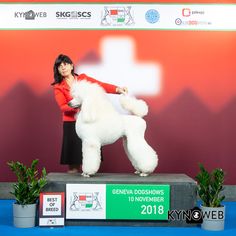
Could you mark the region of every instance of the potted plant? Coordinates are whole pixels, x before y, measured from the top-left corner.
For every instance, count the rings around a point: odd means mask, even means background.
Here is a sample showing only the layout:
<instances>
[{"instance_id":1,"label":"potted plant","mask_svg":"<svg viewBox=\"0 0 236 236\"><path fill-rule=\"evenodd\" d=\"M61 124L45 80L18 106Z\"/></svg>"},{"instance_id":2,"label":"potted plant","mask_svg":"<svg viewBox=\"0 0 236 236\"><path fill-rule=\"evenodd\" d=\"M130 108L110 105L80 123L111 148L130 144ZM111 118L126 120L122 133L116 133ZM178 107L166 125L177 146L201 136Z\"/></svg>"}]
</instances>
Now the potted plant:
<instances>
[{"instance_id":1,"label":"potted plant","mask_svg":"<svg viewBox=\"0 0 236 236\"><path fill-rule=\"evenodd\" d=\"M199 164L200 171L196 177L198 184L198 192L199 196L203 203L202 203L201 207L203 219L202 228L208 230L215 230L215 231L224 229L225 211L225 206L222 205L222 201L224 200L225 196L222 195L223 185L224 181L225 173L222 169L218 168L214 169L211 173L207 171L202 164Z\"/></svg>"},{"instance_id":2,"label":"potted plant","mask_svg":"<svg viewBox=\"0 0 236 236\"><path fill-rule=\"evenodd\" d=\"M47 182L46 177L46 171L43 167L41 176L39 176L39 173L36 167L38 163L38 159L34 159L30 167L28 167L23 164L19 162L14 162L12 161L7 163L11 170L16 174L17 178L17 182L13 186L13 191L9 193L14 194L16 202L13 205L14 226L22 228L34 227L35 225L36 208L40 192Z\"/></svg>"}]
</instances>

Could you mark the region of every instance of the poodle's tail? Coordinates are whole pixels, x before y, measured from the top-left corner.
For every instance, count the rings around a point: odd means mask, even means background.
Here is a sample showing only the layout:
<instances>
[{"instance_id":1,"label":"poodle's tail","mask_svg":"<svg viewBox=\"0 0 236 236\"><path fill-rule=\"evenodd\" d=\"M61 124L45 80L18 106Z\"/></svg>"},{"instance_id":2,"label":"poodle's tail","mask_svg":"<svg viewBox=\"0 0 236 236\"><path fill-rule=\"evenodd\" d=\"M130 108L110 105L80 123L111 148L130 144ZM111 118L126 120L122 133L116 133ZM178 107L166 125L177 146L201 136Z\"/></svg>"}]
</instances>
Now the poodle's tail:
<instances>
[{"instance_id":1,"label":"poodle's tail","mask_svg":"<svg viewBox=\"0 0 236 236\"><path fill-rule=\"evenodd\" d=\"M148 112L148 107L145 101L144 101L140 99L136 99L135 97L131 97L126 95L125 96L121 96L120 101L122 107L126 110L137 116L142 117L144 117Z\"/></svg>"}]
</instances>

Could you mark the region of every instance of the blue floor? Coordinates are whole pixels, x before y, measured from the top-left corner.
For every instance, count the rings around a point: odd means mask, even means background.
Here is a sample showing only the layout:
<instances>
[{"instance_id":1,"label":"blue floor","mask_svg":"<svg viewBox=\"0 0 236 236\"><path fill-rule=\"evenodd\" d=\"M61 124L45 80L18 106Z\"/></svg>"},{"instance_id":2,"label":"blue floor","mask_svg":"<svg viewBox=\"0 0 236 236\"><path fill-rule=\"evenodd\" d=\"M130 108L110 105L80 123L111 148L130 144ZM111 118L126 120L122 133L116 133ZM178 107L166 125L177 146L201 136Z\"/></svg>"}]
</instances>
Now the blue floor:
<instances>
[{"instance_id":1,"label":"blue floor","mask_svg":"<svg viewBox=\"0 0 236 236\"><path fill-rule=\"evenodd\" d=\"M226 217L225 230L216 232L203 230L199 227L184 228L168 227L128 227L106 226L68 226L60 228L43 228L39 227L24 229L16 228L13 226L12 211L12 200L0 200L0 234L5 236L6 235L22 235L26 236L30 235L46 235L50 236L54 235L58 236L63 235L70 235L93 236L123 236L127 235L142 236L151 236L158 235L162 236L169 235L167 236L173 235L178 236L189 235L193 236L195 235L199 236L204 235L236 235L236 202L225 202L226 208Z\"/></svg>"}]
</instances>

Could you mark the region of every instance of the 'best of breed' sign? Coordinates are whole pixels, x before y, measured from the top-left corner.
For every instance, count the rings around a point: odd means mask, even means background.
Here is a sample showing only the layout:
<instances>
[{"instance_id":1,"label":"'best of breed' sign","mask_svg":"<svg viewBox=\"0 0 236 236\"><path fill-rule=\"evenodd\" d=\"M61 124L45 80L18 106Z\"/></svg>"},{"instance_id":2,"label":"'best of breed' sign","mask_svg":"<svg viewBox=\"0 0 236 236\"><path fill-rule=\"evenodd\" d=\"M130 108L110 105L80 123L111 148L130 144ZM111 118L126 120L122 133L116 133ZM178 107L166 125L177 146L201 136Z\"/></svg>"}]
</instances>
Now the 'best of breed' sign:
<instances>
[{"instance_id":1,"label":"'best of breed' sign","mask_svg":"<svg viewBox=\"0 0 236 236\"><path fill-rule=\"evenodd\" d=\"M39 216L39 226L51 226L49 227L56 226L64 226L65 211L64 192L46 192L44 193L40 193L40 197Z\"/></svg>"}]
</instances>

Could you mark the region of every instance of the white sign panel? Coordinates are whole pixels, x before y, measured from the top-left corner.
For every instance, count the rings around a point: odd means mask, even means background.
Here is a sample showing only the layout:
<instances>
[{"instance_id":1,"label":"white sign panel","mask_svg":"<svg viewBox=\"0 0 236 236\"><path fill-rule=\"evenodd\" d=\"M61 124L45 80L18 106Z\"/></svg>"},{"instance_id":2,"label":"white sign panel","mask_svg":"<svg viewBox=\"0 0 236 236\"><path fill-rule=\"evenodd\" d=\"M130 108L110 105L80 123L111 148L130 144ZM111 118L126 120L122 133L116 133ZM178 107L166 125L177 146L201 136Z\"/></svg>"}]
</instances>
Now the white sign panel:
<instances>
[{"instance_id":1,"label":"white sign panel","mask_svg":"<svg viewBox=\"0 0 236 236\"><path fill-rule=\"evenodd\" d=\"M66 187L66 219L106 219L106 185L104 184L67 184Z\"/></svg>"},{"instance_id":2,"label":"white sign panel","mask_svg":"<svg viewBox=\"0 0 236 236\"><path fill-rule=\"evenodd\" d=\"M164 29L175 30L236 30L236 4L168 4L124 3L90 3L40 3L0 3L0 30L19 29L97 29L143 29L141 30L149 29L160 30Z\"/></svg>"},{"instance_id":3,"label":"white sign panel","mask_svg":"<svg viewBox=\"0 0 236 236\"><path fill-rule=\"evenodd\" d=\"M56 216L61 215L61 195L55 196L56 195L52 195L48 194L50 195L43 195L43 215L46 216L50 215L51 216Z\"/></svg>"},{"instance_id":4,"label":"white sign panel","mask_svg":"<svg viewBox=\"0 0 236 236\"><path fill-rule=\"evenodd\" d=\"M44 192L40 193L39 215L39 226L50 226L48 227L55 226L64 226L64 207L65 209L64 200L64 192Z\"/></svg>"}]
</instances>

